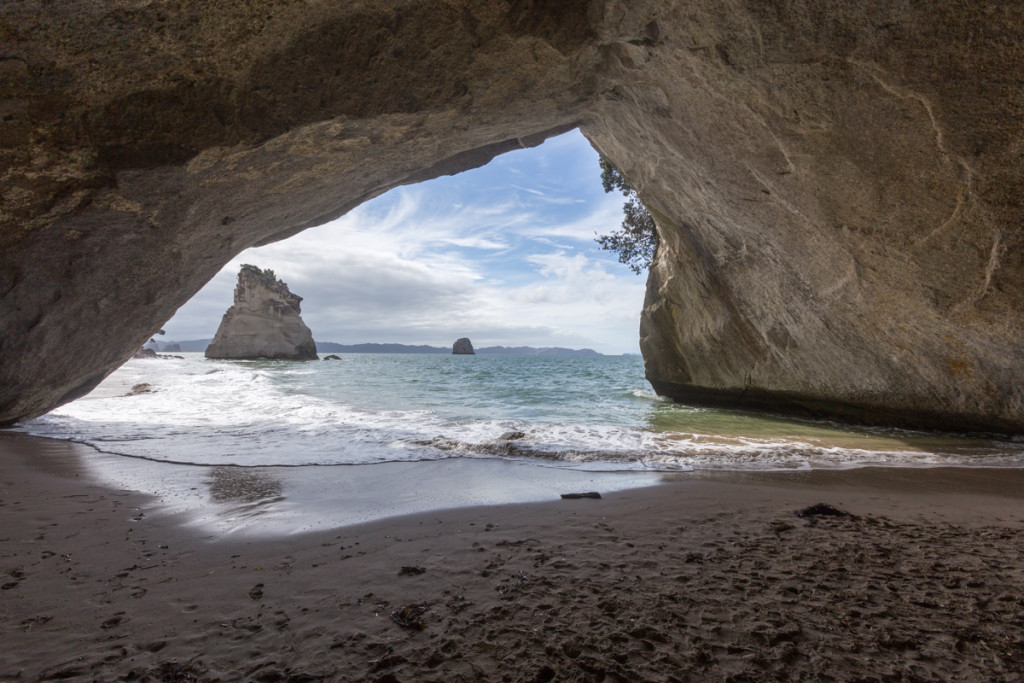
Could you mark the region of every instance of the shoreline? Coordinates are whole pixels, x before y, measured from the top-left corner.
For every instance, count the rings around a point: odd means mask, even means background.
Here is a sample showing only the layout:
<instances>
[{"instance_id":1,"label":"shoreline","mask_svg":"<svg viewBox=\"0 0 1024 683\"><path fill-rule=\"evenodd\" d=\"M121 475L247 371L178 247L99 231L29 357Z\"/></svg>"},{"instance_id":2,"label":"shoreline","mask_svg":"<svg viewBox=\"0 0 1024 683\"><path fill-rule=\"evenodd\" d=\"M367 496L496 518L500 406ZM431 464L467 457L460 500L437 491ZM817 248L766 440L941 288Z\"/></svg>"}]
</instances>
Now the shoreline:
<instances>
[{"instance_id":1,"label":"shoreline","mask_svg":"<svg viewBox=\"0 0 1024 683\"><path fill-rule=\"evenodd\" d=\"M89 444L0 429L0 454L11 453L33 460L39 452L56 454L63 467L93 479L98 485L150 496L156 501L151 514L171 515L182 525L203 533L264 537L287 536L442 510L558 501L561 494L597 491L604 495L628 490L699 481L804 488L809 486L894 488L905 495L915 492L952 493L969 490L982 495L1015 495L1024 489L1024 468L997 466L942 466L900 467L878 466L823 469L763 470L595 470L550 466L527 459L462 457L340 465L210 465L158 460L102 451ZM981 498L973 504L986 506Z\"/></svg>"},{"instance_id":2,"label":"shoreline","mask_svg":"<svg viewBox=\"0 0 1024 683\"><path fill-rule=\"evenodd\" d=\"M663 472L570 469L545 466L521 460L492 458L459 458L336 465L261 466L205 465L171 462L102 452L90 445L15 432L0 432L0 450L28 460L40 452L54 453L65 468L91 476L99 485L149 495L155 500L154 513L173 516L182 524L215 535L287 536L322 529L341 528L374 521L439 510L558 500L561 494L597 490L608 492L659 485L677 475Z\"/></svg>"},{"instance_id":3,"label":"shoreline","mask_svg":"<svg viewBox=\"0 0 1024 683\"><path fill-rule=\"evenodd\" d=\"M836 679L1024 680L1024 470L947 468L834 470L785 473L687 473L670 483L603 494L603 498L445 509L296 534L264 537L213 533L153 497L105 485L89 475L71 443L0 433L0 630L0 679L139 680L748 680L813 678L827 672ZM823 502L858 516L801 519L793 511Z\"/></svg>"}]
</instances>

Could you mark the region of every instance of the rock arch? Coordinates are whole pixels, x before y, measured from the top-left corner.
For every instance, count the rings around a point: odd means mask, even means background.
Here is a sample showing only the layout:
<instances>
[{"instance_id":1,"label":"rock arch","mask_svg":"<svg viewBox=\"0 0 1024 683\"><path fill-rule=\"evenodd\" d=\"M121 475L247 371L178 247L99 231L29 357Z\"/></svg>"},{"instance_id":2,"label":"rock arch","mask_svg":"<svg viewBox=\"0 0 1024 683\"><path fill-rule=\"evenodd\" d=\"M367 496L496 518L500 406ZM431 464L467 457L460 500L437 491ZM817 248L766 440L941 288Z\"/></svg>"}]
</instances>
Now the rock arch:
<instances>
[{"instance_id":1,"label":"rock arch","mask_svg":"<svg viewBox=\"0 0 1024 683\"><path fill-rule=\"evenodd\" d=\"M1020 432L1024 427L1022 171L1024 100L1024 9L1011 2L931 2L927 8L790 3L587 0L414 0L314 3L285 0L257 3L48 3L27 1L0 7L0 151L3 197L0 237L0 424L39 414L88 391L124 360L236 253L324 222L393 187L478 166L498 154L577 127L629 177L657 218L664 246L651 273L640 335L650 380L659 391L684 400L842 416L891 424Z\"/></svg>"}]
</instances>

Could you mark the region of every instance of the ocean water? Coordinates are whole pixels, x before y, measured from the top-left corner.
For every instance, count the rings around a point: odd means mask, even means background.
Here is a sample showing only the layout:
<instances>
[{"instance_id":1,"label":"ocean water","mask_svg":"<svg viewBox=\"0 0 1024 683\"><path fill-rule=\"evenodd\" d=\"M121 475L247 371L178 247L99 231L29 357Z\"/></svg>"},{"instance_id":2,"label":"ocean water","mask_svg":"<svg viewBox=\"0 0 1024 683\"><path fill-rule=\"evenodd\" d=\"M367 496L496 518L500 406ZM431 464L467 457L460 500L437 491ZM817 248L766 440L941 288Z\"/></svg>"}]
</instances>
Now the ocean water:
<instances>
[{"instance_id":1,"label":"ocean water","mask_svg":"<svg viewBox=\"0 0 1024 683\"><path fill-rule=\"evenodd\" d=\"M339 362L211 361L198 354L184 354L182 359L131 360L87 396L19 427L23 432L85 443L103 453L185 465L260 467L294 467L306 465L354 465L448 459L499 459L562 469L601 472L672 472L696 470L790 470L876 466L922 467L953 466L1024 467L1024 441L1009 439L983 439L895 430L856 428L677 405L657 397L644 379L642 359L635 356L574 357L347 354ZM149 383L151 392L128 395L132 386Z\"/></svg>"}]
</instances>

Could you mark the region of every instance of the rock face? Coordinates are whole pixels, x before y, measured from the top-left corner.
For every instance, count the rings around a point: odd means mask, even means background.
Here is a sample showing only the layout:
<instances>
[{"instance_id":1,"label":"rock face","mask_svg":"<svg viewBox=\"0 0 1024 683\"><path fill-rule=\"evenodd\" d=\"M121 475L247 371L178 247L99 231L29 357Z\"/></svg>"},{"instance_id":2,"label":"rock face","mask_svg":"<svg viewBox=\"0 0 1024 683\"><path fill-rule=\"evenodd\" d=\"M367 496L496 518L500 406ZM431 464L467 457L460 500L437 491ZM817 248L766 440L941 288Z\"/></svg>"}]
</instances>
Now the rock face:
<instances>
[{"instance_id":1,"label":"rock face","mask_svg":"<svg viewBox=\"0 0 1024 683\"><path fill-rule=\"evenodd\" d=\"M249 265L243 265L240 271L234 294L234 303L225 314L213 340L204 353L207 358L234 359L318 360L315 343L310 330L300 318L300 297L290 292L285 284L271 272Z\"/></svg>"},{"instance_id":2,"label":"rock face","mask_svg":"<svg viewBox=\"0 0 1024 683\"><path fill-rule=\"evenodd\" d=\"M627 159L626 171L657 218L663 247L650 274L640 334L648 377L657 391L685 402L756 408L913 427L1021 432L1024 422L1024 204L1012 188L1024 181L1024 128L1005 125L1024 116L1024 91L1017 75L1024 66L1024 43L1002 46L1003 39L1024 37L1024 6L977 5L957 20L956 3L938 3L905 11L843 3L801 8L747 4L747 26L725 27L712 12L684 31L698 50L653 52L648 59L630 47L636 79L588 130L599 147L614 159ZM671 72L687 76L650 85L657 75ZM976 50L970 43L973 30L987 35ZM664 115L685 121L681 126L665 125Z\"/></svg>"},{"instance_id":3,"label":"rock face","mask_svg":"<svg viewBox=\"0 0 1024 683\"><path fill-rule=\"evenodd\" d=\"M475 351L469 338L460 338L454 342L452 354L455 355L475 355Z\"/></svg>"},{"instance_id":4,"label":"rock face","mask_svg":"<svg viewBox=\"0 0 1024 683\"><path fill-rule=\"evenodd\" d=\"M765 3L740 0L567 0L563 2L423 0L311 3L289 0L115 4L93 0L65 4L26 0L0 5L0 186L0 424L38 414L87 392L120 364L235 254L329 220L392 187L476 167L499 155L577 126L627 177L656 217L662 245L650 275L640 334L649 379L658 391L685 401L767 408L915 426L1024 432L1024 126L1024 4L996 0L913 3Z\"/></svg>"}]
</instances>

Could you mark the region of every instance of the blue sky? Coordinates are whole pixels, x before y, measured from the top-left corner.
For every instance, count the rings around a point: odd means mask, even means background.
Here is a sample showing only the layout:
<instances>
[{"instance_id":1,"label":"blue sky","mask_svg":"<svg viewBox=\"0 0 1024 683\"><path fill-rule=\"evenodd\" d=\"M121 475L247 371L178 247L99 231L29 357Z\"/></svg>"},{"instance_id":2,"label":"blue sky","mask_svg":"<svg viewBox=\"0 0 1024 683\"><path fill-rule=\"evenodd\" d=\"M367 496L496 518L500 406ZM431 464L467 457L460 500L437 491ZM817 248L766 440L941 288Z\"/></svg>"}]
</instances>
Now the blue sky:
<instances>
[{"instance_id":1,"label":"blue sky","mask_svg":"<svg viewBox=\"0 0 1024 683\"><path fill-rule=\"evenodd\" d=\"M458 337L469 336L476 346L507 345L589 347L604 353L636 353L645 278L637 276L594 242L595 233L613 232L621 221L622 196L602 192L597 154L577 130L530 149L511 152L478 169L396 189L362 205L341 218L278 243L245 251L232 261L164 326L167 341L212 337L224 312L231 304L238 269L243 262L274 270L302 300L302 316L317 340L345 343L386 342L448 346Z\"/></svg>"}]
</instances>

